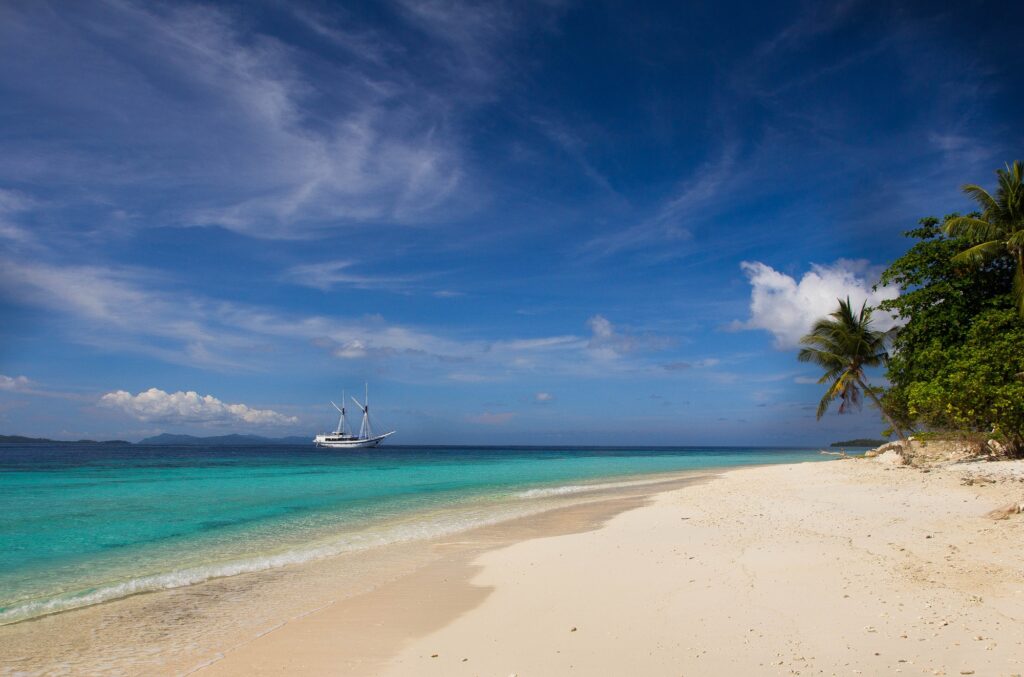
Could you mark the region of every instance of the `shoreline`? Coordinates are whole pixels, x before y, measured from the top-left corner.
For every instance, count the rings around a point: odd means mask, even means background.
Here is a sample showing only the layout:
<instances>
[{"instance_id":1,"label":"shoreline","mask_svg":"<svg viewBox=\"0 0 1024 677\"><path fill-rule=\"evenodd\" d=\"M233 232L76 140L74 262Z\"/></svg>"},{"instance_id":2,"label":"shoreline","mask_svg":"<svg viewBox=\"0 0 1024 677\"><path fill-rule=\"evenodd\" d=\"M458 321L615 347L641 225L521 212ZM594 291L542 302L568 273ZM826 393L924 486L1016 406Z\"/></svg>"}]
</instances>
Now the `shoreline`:
<instances>
[{"instance_id":1,"label":"shoreline","mask_svg":"<svg viewBox=\"0 0 1024 677\"><path fill-rule=\"evenodd\" d=\"M993 521L988 512L1024 495L1021 482L975 482L977 469L964 466L925 472L866 459L719 469L690 473L667 482L600 491L590 500L441 537L130 598L0 628L0 672L60 667L75 673L117 668L126 674L269 675L300 674L390 675L561 674L779 674L812 673L1021 674L1024 668L1024 564L1018 545L1024 538L1024 517ZM160 651L169 636L178 649Z\"/></svg>"},{"instance_id":2,"label":"shoreline","mask_svg":"<svg viewBox=\"0 0 1024 677\"><path fill-rule=\"evenodd\" d=\"M733 469L697 485L662 491L631 504L621 504L587 528L538 531L432 567L269 634L197 672L203 676L310 674L382 675L747 674L1020 674L1024 663L1024 560L1019 552L1024 520L993 521L985 515L992 507L1021 492L1018 484L964 485L956 473L892 468L866 459Z\"/></svg>"},{"instance_id":3,"label":"shoreline","mask_svg":"<svg viewBox=\"0 0 1024 677\"><path fill-rule=\"evenodd\" d=\"M200 585L212 581L273 571L290 567L297 567L362 552L420 542L426 543L476 529L529 517L565 507L554 502L600 500L602 494L647 490L661 484L693 476L726 471L726 467L655 473L618 475L557 482L512 492L501 497L483 496L465 497L433 508L426 513L430 519L414 511L396 514L379 521L373 521L286 549L248 555L242 559L218 561L165 571L144 574L124 580L106 582L92 589L66 597L23 603L0 613L0 628L7 627L147 594ZM414 527L428 524L437 530L437 534L404 536L400 532L411 523ZM22 606L52 607L36 614L8 619L2 618ZM452 517L465 517L466 511L483 512L488 515L466 525L452 524ZM521 510L511 510L518 505Z\"/></svg>"},{"instance_id":4,"label":"shoreline","mask_svg":"<svg viewBox=\"0 0 1024 677\"><path fill-rule=\"evenodd\" d=\"M425 538L389 543L379 547L351 551L274 568L209 579L181 587L141 591L131 595L35 617L0 626L0 672L38 674L54 665L66 665L82 672L116 663L128 673L187 674L218 661L225 653L275 631L293 621L415 573L444 557L437 551L451 542L488 544L490 548L519 525L558 519L559 512L628 498L647 497L666 488L701 481L715 471L702 470L599 478L592 488L529 499L536 506L525 514ZM528 490L545 492L567 486L585 488L584 482Z\"/></svg>"}]
</instances>

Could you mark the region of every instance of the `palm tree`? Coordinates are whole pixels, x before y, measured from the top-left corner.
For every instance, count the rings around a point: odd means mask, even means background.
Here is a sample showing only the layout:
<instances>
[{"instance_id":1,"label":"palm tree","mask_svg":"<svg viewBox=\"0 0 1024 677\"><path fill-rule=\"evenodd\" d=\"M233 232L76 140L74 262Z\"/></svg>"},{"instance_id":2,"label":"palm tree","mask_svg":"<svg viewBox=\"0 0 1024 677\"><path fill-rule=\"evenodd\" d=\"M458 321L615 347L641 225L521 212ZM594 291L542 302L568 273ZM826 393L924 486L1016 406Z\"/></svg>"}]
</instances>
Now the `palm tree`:
<instances>
[{"instance_id":1,"label":"palm tree","mask_svg":"<svg viewBox=\"0 0 1024 677\"><path fill-rule=\"evenodd\" d=\"M949 218L943 226L948 235L964 238L976 244L954 256L953 262L980 266L1006 254L1014 260L1013 297L1019 314L1024 319L1024 164L1019 160L1003 169L997 170L998 184L995 197L978 185L969 184L962 187L963 191L980 206L980 216L958 216Z\"/></svg>"},{"instance_id":2,"label":"palm tree","mask_svg":"<svg viewBox=\"0 0 1024 677\"><path fill-rule=\"evenodd\" d=\"M844 301L839 299L839 308L827 317L819 319L808 334L801 338L800 343L804 345L798 355L799 361L816 363L826 370L818 382L829 384L817 410L817 419L821 418L836 399L840 399L839 414L847 413L855 407L860 409L863 393L868 396L905 443L906 439L901 429L887 413L865 376L865 368L883 366L889 361L886 345L890 333L876 330L872 327L872 310L865 302L855 315L849 297Z\"/></svg>"}]
</instances>

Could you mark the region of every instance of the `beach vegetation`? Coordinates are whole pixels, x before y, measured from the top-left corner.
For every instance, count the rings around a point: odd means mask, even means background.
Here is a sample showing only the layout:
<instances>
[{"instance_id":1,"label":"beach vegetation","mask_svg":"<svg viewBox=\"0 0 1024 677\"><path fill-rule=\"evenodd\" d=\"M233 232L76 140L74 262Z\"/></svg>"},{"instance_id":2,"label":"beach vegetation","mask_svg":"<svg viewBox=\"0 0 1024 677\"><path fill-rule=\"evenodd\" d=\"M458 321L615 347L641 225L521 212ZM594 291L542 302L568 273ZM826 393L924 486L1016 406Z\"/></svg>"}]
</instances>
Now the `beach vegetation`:
<instances>
[{"instance_id":1,"label":"beach vegetation","mask_svg":"<svg viewBox=\"0 0 1024 677\"><path fill-rule=\"evenodd\" d=\"M844 440L831 443L830 447L866 447L873 448L885 444L886 440L867 438L856 438L858 439Z\"/></svg>"},{"instance_id":2,"label":"beach vegetation","mask_svg":"<svg viewBox=\"0 0 1024 677\"><path fill-rule=\"evenodd\" d=\"M941 220L930 216L904 234L915 241L908 251L891 263L880 277L879 286L897 286L900 296L880 303L878 309L895 315L900 325L887 335L870 328L871 307L854 314L848 301L840 303L837 311L819 321L803 340L799 358L827 368L820 382L830 384L818 408L819 419L835 399L841 400L840 414L859 404L860 393L869 396L902 439L903 431L998 441L1010 455L1024 455L1024 164L1018 161L997 172L998 181L994 194L973 183L962 188L980 210L966 215L952 214ZM864 367L885 366L888 388L872 388L863 379Z\"/></svg>"},{"instance_id":3,"label":"beach vegetation","mask_svg":"<svg viewBox=\"0 0 1024 677\"><path fill-rule=\"evenodd\" d=\"M991 309L977 315L963 343L945 349L936 341L923 351L919 359L934 365L934 371L929 378L910 382L904 390L909 414L928 427L986 433L1004 444L1013 456L1024 452L1024 325L1015 309Z\"/></svg>"},{"instance_id":4,"label":"beach vegetation","mask_svg":"<svg viewBox=\"0 0 1024 677\"><path fill-rule=\"evenodd\" d=\"M966 238L946 235L938 218L931 217L920 220L918 227L903 234L916 241L907 252L889 265L880 278L880 285L896 286L900 291L899 297L880 303L879 309L895 314L902 324L892 339L886 375L890 385L881 398L890 417L909 430L917 427L920 417L911 410L908 400L911 384L929 382L947 360L945 353L964 344L976 318L985 311L1012 307L1010 296L1013 272L1009 256L998 257L981 266L962 267L953 260L971 244ZM930 424L949 429L957 428L952 421L939 421L933 417Z\"/></svg>"},{"instance_id":5,"label":"beach vegetation","mask_svg":"<svg viewBox=\"0 0 1024 677\"><path fill-rule=\"evenodd\" d=\"M978 213L962 216L957 215L947 218L943 227L946 234L966 240L968 245L951 259L955 264L964 266L983 267L993 261L1007 257L1012 261L1013 276L1012 293L1013 301L1019 317L1024 318L1024 163L1017 161L997 171L997 187L994 195L979 185L967 184L961 189L975 201L980 209Z\"/></svg>"},{"instance_id":6,"label":"beach vegetation","mask_svg":"<svg viewBox=\"0 0 1024 677\"><path fill-rule=\"evenodd\" d=\"M849 298L840 301L837 310L816 322L811 331L801 339L802 348L798 355L799 361L817 364L825 370L818 383L828 385L817 409L817 419L821 418L835 401L839 401L838 412L842 414L861 408L863 396L867 396L877 407L884 417L889 418L879 397L881 391L869 384L865 372L867 368L884 366L888 361L887 344L889 333L875 329L872 320L872 309L864 302L858 312L854 310ZM902 429L895 420L889 419L891 425L902 438Z\"/></svg>"}]
</instances>

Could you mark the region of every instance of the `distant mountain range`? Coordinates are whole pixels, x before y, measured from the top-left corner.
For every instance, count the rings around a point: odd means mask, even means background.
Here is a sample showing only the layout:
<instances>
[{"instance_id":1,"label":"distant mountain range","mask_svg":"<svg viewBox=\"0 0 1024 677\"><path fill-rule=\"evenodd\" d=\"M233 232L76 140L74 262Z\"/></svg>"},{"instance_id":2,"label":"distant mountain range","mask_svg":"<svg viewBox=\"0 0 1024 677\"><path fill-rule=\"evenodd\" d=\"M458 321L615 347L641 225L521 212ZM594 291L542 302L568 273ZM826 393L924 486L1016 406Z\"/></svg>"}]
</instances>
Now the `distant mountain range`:
<instances>
[{"instance_id":1,"label":"distant mountain range","mask_svg":"<svg viewBox=\"0 0 1024 677\"><path fill-rule=\"evenodd\" d=\"M311 444L311 438L298 436L277 438L270 438L261 436L233 434L203 437L196 436L164 433L156 436L145 438L136 444L142 445L189 446L243 446ZM130 445L133 443L122 440L112 440L100 441L84 439L80 440L56 440L13 435L0 435L0 444L17 444L22 445L39 444L62 445Z\"/></svg>"},{"instance_id":2,"label":"distant mountain range","mask_svg":"<svg viewBox=\"0 0 1024 677\"><path fill-rule=\"evenodd\" d=\"M100 441L84 439L80 440L54 440L46 438L36 438L14 435L0 435L0 444L43 444L66 445L81 445L96 444L119 445L129 445L132 443L122 440L112 440Z\"/></svg>"},{"instance_id":3,"label":"distant mountain range","mask_svg":"<svg viewBox=\"0 0 1024 677\"><path fill-rule=\"evenodd\" d=\"M146 438L138 442L139 445L168 445L185 446L192 445L215 446L239 446L272 445L311 444L311 437L293 437L271 438L255 435L247 435L233 434L202 437L189 435L164 433L159 435Z\"/></svg>"}]
</instances>

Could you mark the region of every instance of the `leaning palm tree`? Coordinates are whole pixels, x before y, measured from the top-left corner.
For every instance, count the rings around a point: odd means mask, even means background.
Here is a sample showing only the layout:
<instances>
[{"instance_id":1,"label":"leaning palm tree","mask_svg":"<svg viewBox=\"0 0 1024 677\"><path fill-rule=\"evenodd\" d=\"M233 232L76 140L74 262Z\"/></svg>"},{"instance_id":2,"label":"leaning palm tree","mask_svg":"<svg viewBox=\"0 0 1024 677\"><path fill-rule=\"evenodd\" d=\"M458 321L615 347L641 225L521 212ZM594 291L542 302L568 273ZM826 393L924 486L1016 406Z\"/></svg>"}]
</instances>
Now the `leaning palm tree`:
<instances>
[{"instance_id":1,"label":"leaning palm tree","mask_svg":"<svg viewBox=\"0 0 1024 677\"><path fill-rule=\"evenodd\" d=\"M963 186L962 190L980 206L980 216L953 216L944 223L944 230L948 235L965 238L974 245L954 256L953 262L977 266L986 264L999 257L1009 255L1014 261L1013 296L1018 312L1024 319L1024 164L1019 160L1003 169L997 170L998 186L994 196L980 186L971 184Z\"/></svg>"},{"instance_id":2,"label":"leaning palm tree","mask_svg":"<svg viewBox=\"0 0 1024 677\"><path fill-rule=\"evenodd\" d=\"M890 333L876 330L872 326L872 310L865 302L858 313L854 312L849 298L839 301L839 308L827 317L819 319L808 334L801 338L800 343L806 346L799 351L798 358L801 362L812 362L824 368L825 372L817 383L827 383L828 387L818 406L817 419L821 418L837 398L840 402L838 412L842 414L862 406L862 397L865 393L872 401L904 442L905 437L901 429L887 413L865 376L865 368L883 366L889 361L886 345Z\"/></svg>"}]
</instances>

